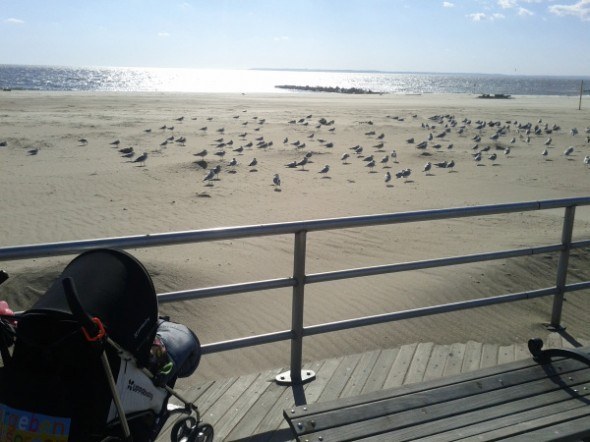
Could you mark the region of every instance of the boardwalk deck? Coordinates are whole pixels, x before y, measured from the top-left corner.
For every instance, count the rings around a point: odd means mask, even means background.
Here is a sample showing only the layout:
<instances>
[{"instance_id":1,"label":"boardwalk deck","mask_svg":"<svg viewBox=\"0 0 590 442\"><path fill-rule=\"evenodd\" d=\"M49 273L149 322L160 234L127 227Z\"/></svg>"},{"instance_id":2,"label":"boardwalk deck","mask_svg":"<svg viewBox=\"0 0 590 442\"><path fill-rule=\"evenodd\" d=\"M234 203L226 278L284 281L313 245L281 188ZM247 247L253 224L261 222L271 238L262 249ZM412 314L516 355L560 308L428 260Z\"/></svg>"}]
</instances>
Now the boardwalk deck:
<instances>
[{"instance_id":1,"label":"boardwalk deck","mask_svg":"<svg viewBox=\"0 0 590 442\"><path fill-rule=\"evenodd\" d=\"M317 379L301 388L279 386L274 381L275 376L286 368L279 368L261 373L247 375L236 378L216 380L198 385L182 392L189 399L195 401L201 411L203 420L214 425L216 434L215 441L226 441L277 442L294 440L282 413L283 409L291 407L303 398L310 404L372 392L405 384L409 384L475 370L530 357L525 342L506 346L469 341L450 345L437 345L430 343L420 343L404 345L399 348L379 350L306 364L304 368L315 370ZM566 339L555 333L545 339L545 348L570 348L574 346L571 339ZM169 433L173 420L171 419L158 438L159 442L170 441ZM580 340L576 345L590 346L590 341Z\"/></svg>"}]
</instances>

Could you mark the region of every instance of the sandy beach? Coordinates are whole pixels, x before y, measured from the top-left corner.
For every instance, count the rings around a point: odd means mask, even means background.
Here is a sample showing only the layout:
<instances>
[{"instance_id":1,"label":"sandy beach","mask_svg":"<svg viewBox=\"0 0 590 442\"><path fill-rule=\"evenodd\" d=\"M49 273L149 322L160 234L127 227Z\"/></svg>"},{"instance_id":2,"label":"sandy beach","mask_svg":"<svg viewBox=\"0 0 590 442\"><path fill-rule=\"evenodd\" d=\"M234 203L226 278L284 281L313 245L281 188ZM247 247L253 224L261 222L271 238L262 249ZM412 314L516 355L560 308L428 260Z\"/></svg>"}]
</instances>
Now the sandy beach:
<instances>
[{"instance_id":1,"label":"sandy beach","mask_svg":"<svg viewBox=\"0 0 590 442\"><path fill-rule=\"evenodd\" d=\"M354 96L300 93L285 94L61 93L11 91L0 93L0 156L0 245L6 246L372 214L590 195L590 168L583 161L590 151L586 130L590 120L590 102L586 100L578 111L578 97L515 96L511 99L479 99L474 95L384 95ZM308 234L308 273L555 243L560 242L563 210L555 210ZM557 255L506 260L310 285L306 291L306 325L544 287L555 283ZM540 299L306 338L303 357L306 361L421 341L443 343L478 341L505 344L547 334L542 324L550 319L551 299ZM293 237L280 236L130 251L149 268L158 293L291 276ZM285 289L161 305L161 312L195 329L203 344L290 328L291 290ZM18 310L28 308L73 257L62 257L0 263L12 277L0 287L0 295ZM203 380L289 365L288 342L205 356L193 378ZM588 291L569 294L562 313L567 330L573 337L590 339ZM567 282L589 279L589 251L574 251ZM577 209L574 238L590 239L590 208ZM208 171L219 164L221 170L213 181L204 181ZM529 139L519 126L528 123L534 127ZM126 159L119 150L133 146L134 156ZM285 167L310 155L305 166ZM402 169L412 169L409 177L395 178ZM496 140L489 139L503 126L507 131ZM146 162L133 162L143 152L149 153ZM454 161L452 169L435 165L444 162ZM278 172L281 180L280 189L272 181ZM481 162L473 161L475 152L481 151ZM428 141L425 149L416 148L421 141ZM374 168L365 159L373 154ZM384 177L388 171L393 177L387 184ZM542 134L533 133L537 124ZM572 145L572 154L563 154ZM328 173L319 173L328 164Z\"/></svg>"}]
</instances>

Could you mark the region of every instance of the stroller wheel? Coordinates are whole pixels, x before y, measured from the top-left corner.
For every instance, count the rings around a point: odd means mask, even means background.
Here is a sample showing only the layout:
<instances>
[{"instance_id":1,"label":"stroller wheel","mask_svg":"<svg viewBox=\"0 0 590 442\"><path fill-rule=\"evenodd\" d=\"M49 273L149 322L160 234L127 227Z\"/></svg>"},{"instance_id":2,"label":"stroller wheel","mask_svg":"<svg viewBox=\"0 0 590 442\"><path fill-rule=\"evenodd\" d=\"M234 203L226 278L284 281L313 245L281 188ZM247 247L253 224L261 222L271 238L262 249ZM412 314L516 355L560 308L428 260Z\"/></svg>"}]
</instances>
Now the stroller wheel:
<instances>
[{"instance_id":1,"label":"stroller wheel","mask_svg":"<svg viewBox=\"0 0 590 442\"><path fill-rule=\"evenodd\" d=\"M193 416L189 416L176 422L173 426L171 430L171 442L195 442L198 440L196 438L198 434L198 422Z\"/></svg>"},{"instance_id":2,"label":"stroller wheel","mask_svg":"<svg viewBox=\"0 0 590 442\"><path fill-rule=\"evenodd\" d=\"M214 430L212 425L208 424L203 424L198 427L198 436L196 440L199 442L212 442L213 440L214 434Z\"/></svg>"}]
</instances>

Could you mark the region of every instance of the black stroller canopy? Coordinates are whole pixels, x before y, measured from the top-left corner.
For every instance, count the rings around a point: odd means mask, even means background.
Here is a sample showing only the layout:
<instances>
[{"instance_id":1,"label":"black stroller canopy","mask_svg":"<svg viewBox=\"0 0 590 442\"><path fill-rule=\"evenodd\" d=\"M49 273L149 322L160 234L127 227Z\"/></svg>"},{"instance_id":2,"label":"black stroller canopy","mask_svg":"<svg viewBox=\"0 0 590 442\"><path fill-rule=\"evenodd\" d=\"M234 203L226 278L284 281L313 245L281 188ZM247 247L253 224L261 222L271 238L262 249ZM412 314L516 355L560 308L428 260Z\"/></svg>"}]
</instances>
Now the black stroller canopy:
<instances>
[{"instance_id":1,"label":"black stroller canopy","mask_svg":"<svg viewBox=\"0 0 590 442\"><path fill-rule=\"evenodd\" d=\"M83 253L70 262L59 277L44 295L37 301L29 312L30 314L47 313L66 314L71 315L62 284L63 278L72 277L83 309L92 317L97 317L102 321L109 336L120 345L141 360L146 360L156 332L158 315L157 296L151 279L144 266L132 256L122 251L109 249L98 249Z\"/></svg>"}]
</instances>

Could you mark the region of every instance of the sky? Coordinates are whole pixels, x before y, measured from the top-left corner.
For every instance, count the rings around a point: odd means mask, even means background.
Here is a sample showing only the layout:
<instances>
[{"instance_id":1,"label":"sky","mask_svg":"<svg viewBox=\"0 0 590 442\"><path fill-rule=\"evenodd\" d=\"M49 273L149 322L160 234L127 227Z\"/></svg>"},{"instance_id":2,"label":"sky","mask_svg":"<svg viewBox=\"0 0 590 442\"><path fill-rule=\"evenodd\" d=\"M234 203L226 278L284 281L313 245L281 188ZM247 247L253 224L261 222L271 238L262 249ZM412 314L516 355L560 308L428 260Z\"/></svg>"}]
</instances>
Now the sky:
<instances>
[{"instance_id":1,"label":"sky","mask_svg":"<svg viewBox=\"0 0 590 442\"><path fill-rule=\"evenodd\" d=\"M520 75L590 75L590 0L194 0L0 0L0 64L56 65L60 66L198 68L275 68L477 73Z\"/></svg>"}]
</instances>

